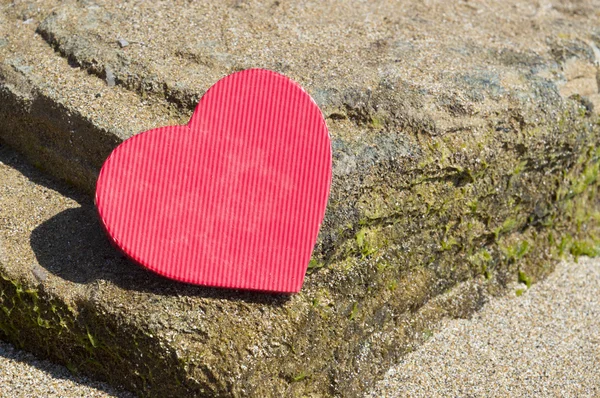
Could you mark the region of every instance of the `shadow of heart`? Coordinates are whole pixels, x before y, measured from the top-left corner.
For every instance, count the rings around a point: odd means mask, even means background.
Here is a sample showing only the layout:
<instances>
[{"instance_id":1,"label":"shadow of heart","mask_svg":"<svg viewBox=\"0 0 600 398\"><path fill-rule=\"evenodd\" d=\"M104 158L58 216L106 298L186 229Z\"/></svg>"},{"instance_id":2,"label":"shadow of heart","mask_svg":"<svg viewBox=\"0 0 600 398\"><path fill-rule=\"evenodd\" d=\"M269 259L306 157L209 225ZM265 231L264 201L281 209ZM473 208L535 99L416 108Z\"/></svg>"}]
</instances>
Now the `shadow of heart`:
<instances>
[{"instance_id":1,"label":"shadow of heart","mask_svg":"<svg viewBox=\"0 0 600 398\"><path fill-rule=\"evenodd\" d=\"M251 302L277 306L282 305L289 300L290 295L235 290L231 290L191 285L167 279L146 270L130 261L115 248L111 244L102 227L92 200L84 194L63 183L49 179L34 167L27 163L23 157L0 143L0 161L16 169L33 182L58 192L77 202L81 206L67 209L44 221L33 230L30 237L30 244L40 266L52 274L74 283L89 284L99 280L105 280L127 290L140 291L161 295L195 296L227 300Z\"/></svg>"},{"instance_id":2,"label":"shadow of heart","mask_svg":"<svg viewBox=\"0 0 600 398\"><path fill-rule=\"evenodd\" d=\"M81 207L67 209L42 223L32 231L30 242L39 264L50 273L72 282L87 284L100 280L109 281L126 290L142 291L162 295L175 295L198 296L232 300L238 300L268 304L279 305L288 300L289 295L222 289L192 285L170 280L146 270L130 261L111 244L102 227L92 202L80 199Z\"/></svg>"}]
</instances>

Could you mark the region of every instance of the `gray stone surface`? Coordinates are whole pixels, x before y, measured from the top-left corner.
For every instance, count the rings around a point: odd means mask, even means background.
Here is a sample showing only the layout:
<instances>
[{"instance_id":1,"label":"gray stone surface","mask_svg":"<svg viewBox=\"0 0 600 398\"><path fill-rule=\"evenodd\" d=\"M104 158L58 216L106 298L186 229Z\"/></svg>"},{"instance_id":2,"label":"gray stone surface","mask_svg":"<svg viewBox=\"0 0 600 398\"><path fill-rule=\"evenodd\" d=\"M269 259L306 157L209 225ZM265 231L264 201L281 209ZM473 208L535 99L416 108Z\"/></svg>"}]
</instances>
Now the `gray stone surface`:
<instances>
[{"instance_id":1,"label":"gray stone surface","mask_svg":"<svg viewBox=\"0 0 600 398\"><path fill-rule=\"evenodd\" d=\"M363 2L144 2L88 1L0 3L0 140L25 156L2 147L0 161L0 329L3 337L71 367L149 396L218 395L256 396L361 395L390 364L421 343L423 331L443 317L465 317L481 306L488 295L500 293L511 280L534 281L551 272L553 260L566 253L587 254L596 250L595 236L599 236L597 204L600 127L598 119L599 2L595 1L407 1ZM284 297L192 287L165 281L124 261L105 240L89 196L102 162L117 144L135 133L160 125L186 123L200 95L223 75L249 67L266 67L285 73L303 85L321 106L331 131L334 156L334 177L330 204L304 288L299 295ZM44 178L28 162L77 187L87 195Z\"/></svg>"}]
</instances>

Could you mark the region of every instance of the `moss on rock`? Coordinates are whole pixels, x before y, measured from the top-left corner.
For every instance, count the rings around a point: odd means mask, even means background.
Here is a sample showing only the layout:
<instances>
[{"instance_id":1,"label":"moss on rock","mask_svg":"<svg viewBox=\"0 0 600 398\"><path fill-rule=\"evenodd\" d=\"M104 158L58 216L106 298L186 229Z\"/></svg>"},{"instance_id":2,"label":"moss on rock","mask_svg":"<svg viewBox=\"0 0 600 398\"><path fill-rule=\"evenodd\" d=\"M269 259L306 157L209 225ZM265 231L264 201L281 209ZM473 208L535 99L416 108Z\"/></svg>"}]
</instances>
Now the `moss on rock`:
<instances>
[{"instance_id":1,"label":"moss on rock","mask_svg":"<svg viewBox=\"0 0 600 398\"><path fill-rule=\"evenodd\" d=\"M164 280L129 264L106 242L90 197L46 178L7 148L0 147L0 334L9 341L81 371L126 387L142 396L360 396L391 364L426 340L442 317L468 317L491 295L502 293L509 282L533 283L548 274L562 255L596 255L599 242L598 182L600 126L593 95L563 96L565 84L575 91L577 73L566 73L568 65L584 65L585 74L594 68L588 14L560 14L573 22L560 33L552 16L540 16L531 32L507 2L490 2L487 18L472 17L474 31L464 24L462 6L447 2L436 4L443 12L416 1L401 11L382 1L382 9L369 15L378 21L375 29L365 21L363 3L350 7L334 2L336 16L324 26L325 4L303 9L281 2L268 7L259 2L218 3L210 11L197 3L181 11L185 18L208 18L206 26L217 23L221 37L175 47L133 44L124 49L114 46L112 35L117 27L133 35L140 10L107 2L102 7L76 3L36 10L39 26L16 25L14 32L5 28L29 11L17 5L0 13L0 32L7 44L0 47L0 139L25 154L28 161L90 193L103 158L120 141L145 128L185 121L194 102L217 76L249 66L268 67L288 74L302 83L321 106L331 131L334 163L331 199L302 293L289 297L195 287ZM294 42L298 52L291 59L271 17L306 34ZM176 17L166 22L165 37L182 32ZM253 39L240 34L239 26L255 27L265 34ZM501 45L489 44L490 31L507 38ZM340 42L336 23L348 27L348 38ZM111 68L116 86L104 84L106 68ZM413 10L439 22L434 26L411 14ZM496 26L493 16L506 15L506 26ZM457 40L457 30L471 41ZM146 64L149 53L157 64ZM318 26L328 29L315 37ZM171 73L182 78L175 85Z\"/></svg>"}]
</instances>

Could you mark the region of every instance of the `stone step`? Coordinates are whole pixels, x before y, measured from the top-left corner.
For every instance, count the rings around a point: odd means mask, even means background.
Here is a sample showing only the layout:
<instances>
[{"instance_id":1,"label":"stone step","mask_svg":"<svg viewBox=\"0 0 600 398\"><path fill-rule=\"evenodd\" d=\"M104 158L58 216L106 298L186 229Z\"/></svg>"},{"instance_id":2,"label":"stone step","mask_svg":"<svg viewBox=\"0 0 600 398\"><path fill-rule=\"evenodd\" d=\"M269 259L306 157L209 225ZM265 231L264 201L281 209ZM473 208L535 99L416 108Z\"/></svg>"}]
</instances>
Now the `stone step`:
<instances>
[{"instance_id":1,"label":"stone step","mask_svg":"<svg viewBox=\"0 0 600 398\"><path fill-rule=\"evenodd\" d=\"M361 395L398 358L418 346L425 331L444 316L466 317L514 279L528 284L550 273L552 261L565 253L584 254L596 248L599 141L597 66L600 40L594 21L599 12L594 0L545 8L515 0L476 3L406 1L402 8L392 1L307 3L240 1L173 5L111 2L0 2L0 328L1 337L70 367L148 396L244 396ZM107 242L90 199L101 164L115 146L137 132L163 125L186 123L199 96L223 75L249 67L266 67L286 74L304 86L322 108L333 138L334 171L331 201L302 292L292 297L194 287L165 280L129 263ZM37 168L69 184L47 179Z\"/></svg>"}]
</instances>

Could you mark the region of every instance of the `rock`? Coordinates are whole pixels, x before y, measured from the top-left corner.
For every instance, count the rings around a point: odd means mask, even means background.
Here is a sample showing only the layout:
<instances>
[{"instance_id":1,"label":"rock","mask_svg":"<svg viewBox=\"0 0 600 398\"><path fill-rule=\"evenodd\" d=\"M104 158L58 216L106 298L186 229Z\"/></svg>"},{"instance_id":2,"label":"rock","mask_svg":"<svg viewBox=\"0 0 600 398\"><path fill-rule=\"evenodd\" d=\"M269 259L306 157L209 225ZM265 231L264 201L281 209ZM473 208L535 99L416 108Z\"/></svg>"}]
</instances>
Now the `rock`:
<instances>
[{"instance_id":1,"label":"rock","mask_svg":"<svg viewBox=\"0 0 600 398\"><path fill-rule=\"evenodd\" d=\"M105 67L106 83L108 87L114 87L116 83L115 76L111 68L107 66Z\"/></svg>"},{"instance_id":2,"label":"rock","mask_svg":"<svg viewBox=\"0 0 600 398\"><path fill-rule=\"evenodd\" d=\"M444 317L466 317L517 277L535 281L551 272L553 260L566 253L583 253L598 233L597 198L600 131L593 82L597 69L598 7L595 1L562 2L488 1L483 3L407 0L400 8L395 2L339 2L322 3L286 2L196 2L185 5L107 2L48 2L32 8L27 0L0 10L0 37L8 42L0 48L0 140L24 155L2 147L0 154L0 237L6 254L0 257L0 333L6 339L71 367L148 396L359 396L400 356L418 346L425 331ZM302 293L290 297L192 287L163 280L128 263L107 243L90 198L101 163L115 146L135 133L158 126L186 123L199 98L218 78L248 67L266 67L286 74L304 86L322 108L331 132L334 157L333 188L327 214ZM25 163L29 162L82 191L48 180ZM34 276L30 264L37 263L48 272L45 279ZM113 38L126 36L132 45L123 52ZM17 57L20 65L36 65L24 74L10 65ZM40 24L16 24L26 15Z\"/></svg>"}]
</instances>

